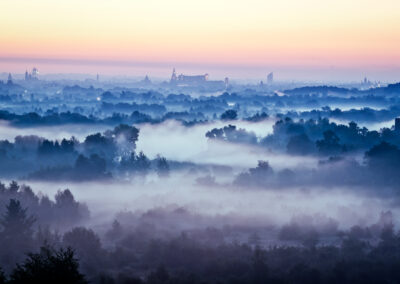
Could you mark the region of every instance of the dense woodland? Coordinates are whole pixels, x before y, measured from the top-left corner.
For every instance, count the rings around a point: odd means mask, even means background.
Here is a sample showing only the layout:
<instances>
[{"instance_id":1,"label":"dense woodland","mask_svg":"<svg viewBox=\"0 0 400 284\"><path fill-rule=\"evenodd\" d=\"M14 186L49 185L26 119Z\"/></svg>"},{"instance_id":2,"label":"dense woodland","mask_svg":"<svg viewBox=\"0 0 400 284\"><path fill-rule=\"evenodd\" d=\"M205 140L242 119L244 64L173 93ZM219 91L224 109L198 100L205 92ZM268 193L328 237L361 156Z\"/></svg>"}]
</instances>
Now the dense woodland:
<instances>
[{"instance_id":1,"label":"dense woodland","mask_svg":"<svg viewBox=\"0 0 400 284\"><path fill-rule=\"evenodd\" d=\"M235 240L231 241L227 238L230 231L243 230L245 228L216 228L210 227L193 231L164 232L155 225L147 222L135 225L123 214L116 218L102 234L95 233L92 229L79 225L88 220L90 215L85 205L77 202L68 190L60 191L55 197L55 202L51 201L45 196L39 197L32 193L29 187L12 182L9 186L2 185L0 195L3 213L1 218L0 243L1 248L0 263L3 268L2 279L3 283L164 283L336 283L395 283L399 281L400 239L394 228L393 217L391 211L383 212L373 225L368 227L354 226L345 231L339 230L337 222L329 219L323 226L315 227L299 219L295 219L278 229L277 236L282 244L261 248L258 233L249 229L249 239L244 241ZM336 238L336 244L326 244L323 239ZM189 214L181 210L171 214ZM61 232L53 229L62 227Z\"/></svg>"},{"instance_id":2,"label":"dense woodland","mask_svg":"<svg viewBox=\"0 0 400 284\"><path fill-rule=\"evenodd\" d=\"M110 83L47 81L0 83L0 118L3 131L0 136L0 200L0 283L150 283L392 283L400 283L400 236L397 218L400 177L400 121L394 122L400 114L399 83L375 88L355 86L300 86L293 88L234 84L221 90L198 86L194 88L172 87L168 84L129 87ZM360 198L365 196L380 202L381 213L376 216L367 210L362 219L333 218L328 210L314 214L298 213L288 217L273 211L275 203L285 208L283 195L299 192L304 200L316 198L320 193L326 195L339 189ZM245 214L250 208L220 209L229 206L235 193L244 200L259 192L275 193L276 199L265 197L263 211L252 219ZM118 196L117 191L101 204L90 207L90 187L95 187L94 198L101 199L105 189L113 191L112 185L125 186L127 195ZM72 135L61 138L55 134L67 127L89 127L80 140ZM119 200L121 207L110 209L100 217L98 207L107 207L113 198ZM153 134L160 135L148 140L153 154L138 149L138 144ZM188 187L183 200L168 200L179 187ZM218 205L207 211L207 202L196 200L211 191L210 199ZM187 158L178 155L193 145L203 149ZM123 200L136 192L136 208ZM26 132L33 134L4 138L10 132ZM41 188L54 187L52 194L42 193ZM68 189L68 184L79 185L79 192ZM345 212L352 205L338 206ZM149 199L154 203L142 208ZM169 186L167 194L159 190ZM380 128L372 123L385 123ZM267 216L277 217L273 223Z\"/></svg>"}]
</instances>

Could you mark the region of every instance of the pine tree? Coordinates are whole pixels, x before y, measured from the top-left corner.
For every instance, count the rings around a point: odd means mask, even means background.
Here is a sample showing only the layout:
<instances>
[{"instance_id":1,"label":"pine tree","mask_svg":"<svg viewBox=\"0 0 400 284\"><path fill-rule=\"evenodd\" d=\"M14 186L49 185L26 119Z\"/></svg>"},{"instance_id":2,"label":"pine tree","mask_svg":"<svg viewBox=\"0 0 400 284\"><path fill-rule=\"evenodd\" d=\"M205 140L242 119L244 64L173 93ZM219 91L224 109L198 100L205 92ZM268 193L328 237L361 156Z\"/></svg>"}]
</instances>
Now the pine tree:
<instances>
[{"instance_id":1,"label":"pine tree","mask_svg":"<svg viewBox=\"0 0 400 284\"><path fill-rule=\"evenodd\" d=\"M9 284L29 283L54 284L54 283L61 284L84 284L88 283L85 278L84 275L79 272L79 264L77 259L75 258L73 250L69 248L65 249L55 250L49 247L42 247L39 253L34 253L28 254L28 257L22 265L17 265L10 276Z\"/></svg>"},{"instance_id":2,"label":"pine tree","mask_svg":"<svg viewBox=\"0 0 400 284\"><path fill-rule=\"evenodd\" d=\"M32 239L33 232L32 227L36 219L32 216L27 216L27 208L22 208L19 200L14 199L10 199L9 203L6 207L6 212L3 217L0 221L0 225L2 226L2 230L0 234L2 241L6 241L17 238L17 239L26 240Z\"/></svg>"}]
</instances>

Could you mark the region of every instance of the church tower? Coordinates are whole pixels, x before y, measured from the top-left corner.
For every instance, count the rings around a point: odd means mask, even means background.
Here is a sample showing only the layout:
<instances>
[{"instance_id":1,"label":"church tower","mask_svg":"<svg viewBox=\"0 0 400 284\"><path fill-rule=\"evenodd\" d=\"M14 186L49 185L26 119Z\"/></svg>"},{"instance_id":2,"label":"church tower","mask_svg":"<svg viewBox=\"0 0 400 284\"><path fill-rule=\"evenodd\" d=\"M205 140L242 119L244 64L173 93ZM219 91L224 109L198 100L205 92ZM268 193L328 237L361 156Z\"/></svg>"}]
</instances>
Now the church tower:
<instances>
[{"instance_id":1,"label":"church tower","mask_svg":"<svg viewBox=\"0 0 400 284\"><path fill-rule=\"evenodd\" d=\"M177 77L175 68L173 68L173 70L170 82L172 83L177 81Z\"/></svg>"},{"instance_id":2,"label":"church tower","mask_svg":"<svg viewBox=\"0 0 400 284\"><path fill-rule=\"evenodd\" d=\"M8 76L7 83L8 85L12 85L13 84L12 80L12 76L10 72Z\"/></svg>"}]
</instances>

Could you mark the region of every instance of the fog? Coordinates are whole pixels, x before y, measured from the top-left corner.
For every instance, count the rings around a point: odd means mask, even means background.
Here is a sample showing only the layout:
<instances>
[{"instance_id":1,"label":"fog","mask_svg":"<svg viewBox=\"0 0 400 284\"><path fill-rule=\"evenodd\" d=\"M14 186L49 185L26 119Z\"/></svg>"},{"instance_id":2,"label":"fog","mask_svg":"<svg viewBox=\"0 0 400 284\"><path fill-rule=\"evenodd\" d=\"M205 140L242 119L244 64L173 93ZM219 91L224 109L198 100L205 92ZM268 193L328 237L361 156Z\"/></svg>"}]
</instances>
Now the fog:
<instances>
[{"instance_id":1,"label":"fog","mask_svg":"<svg viewBox=\"0 0 400 284\"><path fill-rule=\"evenodd\" d=\"M381 87L372 82L342 86L301 86L305 84L231 84L225 81L209 81L191 77L155 83L148 78L139 82L87 80L82 83L68 77L68 81L42 81L28 78L20 84L0 82L0 99L5 109L0 112L0 281L20 277L35 261L47 269L45 275L71 267L76 270L61 273L101 284L146 283L150 284L201 283L359 283L353 280L369 273L369 264L379 270L377 279L390 279L397 283L396 265L400 262L399 204L400 136L398 84ZM336 271L344 271L346 281L338 280ZM55 260L57 269L48 267ZM360 267L356 270L340 268L344 267ZM37 283L31 280L15 283Z\"/></svg>"},{"instance_id":2,"label":"fog","mask_svg":"<svg viewBox=\"0 0 400 284\"><path fill-rule=\"evenodd\" d=\"M230 225L263 227L272 226L281 226L289 222L293 217L303 215L329 217L338 221L341 229L347 229L355 225L367 226L373 224L382 211L391 210L396 220L399 213L398 203L391 199L380 198L361 193L355 188L332 188L328 190L316 187L312 188L298 188L287 190L278 189L260 190L246 190L228 186L208 187L196 185L192 179L181 176L175 176L167 181L154 179L144 183L135 184L119 183L66 183L60 188L60 184L37 182L30 182L34 191L39 192L52 196L60 189L69 188L77 199L87 204L92 214L91 224L97 226L112 222L117 213L129 211L138 214L142 214L147 211L156 208L183 208L194 214L207 218L200 224L179 224L180 220L173 224L177 230L192 229L198 226L205 227L209 226L220 227ZM162 219L153 221L162 223Z\"/></svg>"},{"instance_id":3,"label":"fog","mask_svg":"<svg viewBox=\"0 0 400 284\"><path fill-rule=\"evenodd\" d=\"M297 167L301 164L302 167L310 167L315 166L318 161L311 157L296 157L288 155L277 154L262 148L244 144L233 144L220 141L210 141L205 137L205 133L213 128L223 127L229 123L218 122L202 124L190 127L185 127L181 123L174 121L167 121L161 124L153 125L146 124L138 126L140 130L140 138L137 144L137 149L145 153L151 157L161 154L168 159L180 161L230 166L237 170L242 170L256 165L258 160L268 160L273 165L278 168L289 167ZM272 127L275 122L273 119L256 123L241 121L231 122L239 127L255 133L260 138L272 133Z\"/></svg>"},{"instance_id":4,"label":"fog","mask_svg":"<svg viewBox=\"0 0 400 284\"><path fill-rule=\"evenodd\" d=\"M358 124L362 127L365 127L371 130L375 130L378 131L383 128L391 128L393 125L393 120L389 120L389 121L378 122L374 123L361 122ZM345 120L335 119L331 119L331 121L332 121L339 124L347 124L353 120Z\"/></svg>"},{"instance_id":5,"label":"fog","mask_svg":"<svg viewBox=\"0 0 400 284\"><path fill-rule=\"evenodd\" d=\"M11 126L8 122L0 121L0 133L1 139L6 139L12 142L16 136L23 136L36 135L43 138L60 140L66 138L74 137L80 140L84 140L87 135L98 132L102 132L110 128L109 126L103 125L87 125L83 124L79 125L73 124L69 125L65 125L61 128L58 126L32 127L17 127Z\"/></svg>"}]
</instances>

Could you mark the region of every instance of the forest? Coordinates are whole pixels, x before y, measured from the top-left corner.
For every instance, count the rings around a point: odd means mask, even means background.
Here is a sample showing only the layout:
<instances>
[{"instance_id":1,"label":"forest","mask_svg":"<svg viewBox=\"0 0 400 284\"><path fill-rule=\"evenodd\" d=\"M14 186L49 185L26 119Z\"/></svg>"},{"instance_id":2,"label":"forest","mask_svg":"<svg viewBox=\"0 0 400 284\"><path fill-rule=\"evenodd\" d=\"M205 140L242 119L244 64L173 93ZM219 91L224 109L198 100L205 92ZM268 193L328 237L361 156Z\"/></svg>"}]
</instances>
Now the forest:
<instances>
[{"instance_id":1,"label":"forest","mask_svg":"<svg viewBox=\"0 0 400 284\"><path fill-rule=\"evenodd\" d=\"M288 83L276 86L232 83L221 89L215 85L178 86L165 82L157 84L143 82L132 85L113 82L67 80L33 81L17 80L0 84L0 228L0 283L97 283L101 284L164 283L400 283L400 239L399 224L400 117L399 83L369 88L358 84L331 86Z\"/></svg>"}]
</instances>

